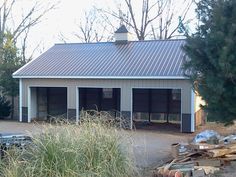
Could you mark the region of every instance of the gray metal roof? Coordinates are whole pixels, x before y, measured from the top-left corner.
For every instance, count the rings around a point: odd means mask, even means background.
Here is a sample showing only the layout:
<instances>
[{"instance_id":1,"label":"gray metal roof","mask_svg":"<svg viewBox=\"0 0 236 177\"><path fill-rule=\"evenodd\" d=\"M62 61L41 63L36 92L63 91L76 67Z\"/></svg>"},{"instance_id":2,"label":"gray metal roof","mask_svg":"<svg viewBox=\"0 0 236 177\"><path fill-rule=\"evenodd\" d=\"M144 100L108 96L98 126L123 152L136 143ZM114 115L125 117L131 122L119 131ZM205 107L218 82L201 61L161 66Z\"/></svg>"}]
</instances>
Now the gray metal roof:
<instances>
[{"instance_id":1,"label":"gray metal roof","mask_svg":"<svg viewBox=\"0 0 236 177\"><path fill-rule=\"evenodd\" d=\"M184 53L182 50L182 45L186 42L183 40L154 40L152 41L135 41L120 45L111 42L101 43L89 43L67 44L57 44L37 58L28 63L13 74L13 77L18 78L115 78L158 78L168 78L173 79L175 78L184 79L183 72L181 68L182 66Z\"/></svg>"}]
</instances>

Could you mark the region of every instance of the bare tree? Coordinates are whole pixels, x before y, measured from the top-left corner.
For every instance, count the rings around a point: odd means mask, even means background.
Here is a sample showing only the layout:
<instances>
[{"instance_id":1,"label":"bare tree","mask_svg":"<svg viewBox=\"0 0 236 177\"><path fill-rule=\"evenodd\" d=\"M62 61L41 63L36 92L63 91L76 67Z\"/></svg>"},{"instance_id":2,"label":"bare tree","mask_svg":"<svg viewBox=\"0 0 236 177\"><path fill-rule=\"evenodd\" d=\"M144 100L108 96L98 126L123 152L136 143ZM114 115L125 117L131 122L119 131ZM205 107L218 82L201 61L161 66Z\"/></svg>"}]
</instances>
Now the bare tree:
<instances>
[{"instance_id":1,"label":"bare tree","mask_svg":"<svg viewBox=\"0 0 236 177\"><path fill-rule=\"evenodd\" d=\"M89 11L84 13L84 18L79 20L81 21L80 22L78 26L78 30L72 34L75 36L80 40L83 42L87 43L94 42L108 41L112 38L110 29L108 29L108 24L104 22L104 18L101 18L97 12L98 11L94 8ZM102 21L100 20L103 19Z\"/></svg>"},{"instance_id":2,"label":"bare tree","mask_svg":"<svg viewBox=\"0 0 236 177\"><path fill-rule=\"evenodd\" d=\"M15 117L14 116L14 99L18 94L18 81L12 78L12 73L20 67L22 63L26 63L32 56L28 58L26 56L27 42L29 33L32 27L33 27L41 21L44 15L54 8L56 4L51 4L53 5L48 4L47 7L43 7L39 2L41 0L35 0L32 6L27 10L27 8L24 8L24 12L21 17L18 16L16 17L14 12L19 2L15 0L4 0L0 2L0 64L1 68L0 69L0 73L1 91L9 98L11 98L11 118ZM18 47L20 50L21 57L20 58L16 48L16 44L20 44L22 46ZM32 51L32 55L36 49ZM15 19L19 19L18 21Z\"/></svg>"},{"instance_id":3,"label":"bare tree","mask_svg":"<svg viewBox=\"0 0 236 177\"><path fill-rule=\"evenodd\" d=\"M153 24L151 25L152 31L151 35L152 35L154 39L169 39L177 36L181 36L181 34L177 34L179 27L180 23L183 25L185 25L189 23L192 19L191 18L187 18L188 13L193 4L193 1L191 0L183 0L182 2L181 9L180 6L175 4L177 2L173 0L168 0L166 5L158 19L159 23L159 26L155 27Z\"/></svg>"},{"instance_id":4,"label":"bare tree","mask_svg":"<svg viewBox=\"0 0 236 177\"><path fill-rule=\"evenodd\" d=\"M60 32L58 36L58 38L61 42L66 43L67 43L68 38L61 32Z\"/></svg>"},{"instance_id":5,"label":"bare tree","mask_svg":"<svg viewBox=\"0 0 236 177\"><path fill-rule=\"evenodd\" d=\"M144 40L148 37L154 39L168 39L174 37L178 29L179 24L173 21L178 21L180 16L182 24L186 24L184 23L190 21L186 20L187 14L193 3L193 0L184 0L180 1L172 0L143 0L140 9L135 8L135 2L137 5L137 2L132 0L123 0L125 8L121 8L120 6L114 11L103 9L97 9L102 13L108 18L111 17L118 19L123 23L129 27L136 36L138 40ZM183 3L180 5L176 4L176 2Z\"/></svg>"},{"instance_id":6,"label":"bare tree","mask_svg":"<svg viewBox=\"0 0 236 177\"><path fill-rule=\"evenodd\" d=\"M38 42L36 46L29 52L30 51L26 51L27 49L27 44L29 36L30 28L26 29L22 34L21 40L21 44L20 53L21 51L22 64L24 64L33 59L33 57L36 51L38 52L39 50L40 47L42 47L42 41ZM41 52L39 52L39 53L43 53ZM27 56L26 54L27 52Z\"/></svg>"},{"instance_id":7,"label":"bare tree","mask_svg":"<svg viewBox=\"0 0 236 177\"><path fill-rule=\"evenodd\" d=\"M11 32L13 40L16 43L21 36L23 39L21 45L22 43L21 51L23 58L23 59L26 63L26 54L25 56L28 36L29 33L31 28L40 22L44 15L46 14L53 9L54 9L58 2L53 4L49 4L45 7L39 2L41 1L35 1L35 2L30 9L23 14L21 20L16 24L15 25L14 17L12 17L13 9L16 5L17 1L15 0L4 0L0 6L0 48L3 48L4 36L7 30Z\"/></svg>"}]
</instances>

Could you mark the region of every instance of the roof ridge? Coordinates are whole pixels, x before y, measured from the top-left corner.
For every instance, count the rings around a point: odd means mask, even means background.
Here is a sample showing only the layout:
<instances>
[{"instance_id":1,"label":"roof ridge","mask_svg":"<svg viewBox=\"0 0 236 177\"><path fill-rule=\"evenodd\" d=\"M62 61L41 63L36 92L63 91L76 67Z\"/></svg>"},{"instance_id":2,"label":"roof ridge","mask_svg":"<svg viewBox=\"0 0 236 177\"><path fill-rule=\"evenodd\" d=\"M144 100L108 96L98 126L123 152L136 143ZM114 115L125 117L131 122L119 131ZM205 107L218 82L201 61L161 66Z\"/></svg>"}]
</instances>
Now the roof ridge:
<instances>
[{"instance_id":1,"label":"roof ridge","mask_svg":"<svg viewBox=\"0 0 236 177\"><path fill-rule=\"evenodd\" d=\"M55 45L84 45L99 44L115 44L115 42L98 42L82 43L83 42L79 43L74 42L76 43L71 42L73 43L55 43ZM138 41L140 40L134 41L129 41L128 43L144 42L157 42L172 41L184 41L187 39L160 39L162 40L158 39L160 40L146 40Z\"/></svg>"},{"instance_id":2,"label":"roof ridge","mask_svg":"<svg viewBox=\"0 0 236 177\"><path fill-rule=\"evenodd\" d=\"M82 43L78 42L79 43L74 42L76 43L73 42L71 43L56 43L53 45L73 45L84 44L82 45L86 44L84 45L89 44L87 45L94 44L101 44L110 43L114 43L112 42L96 42L84 43L80 42Z\"/></svg>"}]
</instances>

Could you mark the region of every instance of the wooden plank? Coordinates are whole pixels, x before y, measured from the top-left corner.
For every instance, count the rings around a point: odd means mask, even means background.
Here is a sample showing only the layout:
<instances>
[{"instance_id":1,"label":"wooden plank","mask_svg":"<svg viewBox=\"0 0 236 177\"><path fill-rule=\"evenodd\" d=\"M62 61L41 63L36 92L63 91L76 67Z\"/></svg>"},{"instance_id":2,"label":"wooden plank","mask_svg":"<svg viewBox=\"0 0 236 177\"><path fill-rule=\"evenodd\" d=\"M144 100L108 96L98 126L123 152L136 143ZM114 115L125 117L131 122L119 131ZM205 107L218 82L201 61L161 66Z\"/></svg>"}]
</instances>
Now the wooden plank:
<instances>
[{"instance_id":1,"label":"wooden plank","mask_svg":"<svg viewBox=\"0 0 236 177\"><path fill-rule=\"evenodd\" d=\"M192 144L188 145L191 146L189 147L195 150L206 150L217 149L222 148L225 146L223 145L218 144L220 145L214 145L205 143L202 143L198 144Z\"/></svg>"},{"instance_id":2,"label":"wooden plank","mask_svg":"<svg viewBox=\"0 0 236 177\"><path fill-rule=\"evenodd\" d=\"M172 164L174 165L185 165L194 164L194 161L189 161L187 162L178 162Z\"/></svg>"},{"instance_id":3,"label":"wooden plank","mask_svg":"<svg viewBox=\"0 0 236 177\"><path fill-rule=\"evenodd\" d=\"M221 160L217 159L199 159L195 161L196 165L199 166L210 166L217 167L221 167Z\"/></svg>"},{"instance_id":4,"label":"wooden plank","mask_svg":"<svg viewBox=\"0 0 236 177\"><path fill-rule=\"evenodd\" d=\"M185 162L191 160L191 158L189 157L187 157L178 161L178 162L182 163L180 162Z\"/></svg>"},{"instance_id":5,"label":"wooden plank","mask_svg":"<svg viewBox=\"0 0 236 177\"><path fill-rule=\"evenodd\" d=\"M198 170L193 170L192 173L192 177L204 177L205 175L205 171L202 169L196 169Z\"/></svg>"},{"instance_id":6,"label":"wooden plank","mask_svg":"<svg viewBox=\"0 0 236 177\"><path fill-rule=\"evenodd\" d=\"M225 156L221 158L221 160L232 161L236 160L236 155L234 154L227 154L229 155L225 155Z\"/></svg>"},{"instance_id":7,"label":"wooden plank","mask_svg":"<svg viewBox=\"0 0 236 177\"><path fill-rule=\"evenodd\" d=\"M183 164L179 163L181 164L175 163L177 164L171 164L173 165L169 168L172 170L176 169L174 170L181 169L193 169L194 167L194 163L192 162L188 164L185 164L181 163Z\"/></svg>"},{"instance_id":8,"label":"wooden plank","mask_svg":"<svg viewBox=\"0 0 236 177\"><path fill-rule=\"evenodd\" d=\"M231 144L227 145L227 147L231 149L236 150L236 144Z\"/></svg>"},{"instance_id":9,"label":"wooden plank","mask_svg":"<svg viewBox=\"0 0 236 177\"><path fill-rule=\"evenodd\" d=\"M199 170L203 169L206 175L213 174L218 171L220 170L220 168L209 166L197 166L193 167L197 170Z\"/></svg>"},{"instance_id":10,"label":"wooden plank","mask_svg":"<svg viewBox=\"0 0 236 177\"><path fill-rule=\"evenodd\" d=\"M222 149L215 149L209 150L207 151L210 157L215 157L213 158L217 157L221 157L227 154L230 154L231 150L229 149L224 149L226 148Z\"/></svg>"},{"instance_id":11,"label":"wooden plank","mask_svg":"<svg viewBox=\"0 0 236 177\"><path fill-rule=\"evenodd\" d=\"M212 157L221 157L229 154L233 154L236 153L236 148L225 148L221 149L216 149L208 150L208 154Z\"/></svg>"},{"instance_id":12,"label":"wooden plank","mask_svg":"<svg viewBox=\"0 0 236 177\"><path fill-rule=\"evenodd\" d=\"M178 160L176 159L175 158L172 162L166 165L165 164L164 171L170 170L169 169L172 165L174 163Z\"/></svg>"}]
</instances>

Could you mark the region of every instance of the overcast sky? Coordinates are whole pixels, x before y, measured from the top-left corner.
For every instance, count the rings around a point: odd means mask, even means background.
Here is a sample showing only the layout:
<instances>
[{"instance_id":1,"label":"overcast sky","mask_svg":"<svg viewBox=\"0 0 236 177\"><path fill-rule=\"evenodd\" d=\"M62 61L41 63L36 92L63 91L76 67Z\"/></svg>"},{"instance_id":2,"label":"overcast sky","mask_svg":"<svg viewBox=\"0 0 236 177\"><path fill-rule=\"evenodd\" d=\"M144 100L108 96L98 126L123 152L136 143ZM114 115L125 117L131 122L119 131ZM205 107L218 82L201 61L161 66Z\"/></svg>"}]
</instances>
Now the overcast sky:
<instances>
[{"instance_id":1,"label":"overcast sky","mask_svg":"<svg viewBox=\"0 0 236 177\"><path fill-rule=\"evenodd\" d=\"M52 0L49 2L57 4L55 9L50 11L49 13L45 15L41 22L32 28L30 34L28 48L29 46L29 51L33 49L39 42L41 47L36 51L36 55L41 52L46 50L52 46L56 43L60 43L63 42L59 39L59 35L62 34L66 36L70 36L69 42L79 42L75 40L77 39L71 37L73 32L77 30L76 27L79 22L85 11L89 10L93 5L99 3L100 5L107 0L96 0L96 3L92 0ZM16 13L21 14L22 12L22 7L26 8L32 6L32 0L19 0L18 9ZM45 4L46 0L40 0Z\"/></svg>"},{"instance_id":2,"label":"overcast sky","mask_svg":"<svg viewBox=\"0 0 236 177\"><path fill-rule=\"evenodd\" d=\"M67 42L81 42L77 38L73 37L72 33L76 31L80 21L84 16L84 12L90 10L94 6L101 8L108 7L112 9L116 6L114 5L118 3L122 0L49 0L51 1L45 0L38 0L44 3L49 3L47 2L54 3L59 2L56 7L56 9L48 13L38 25L33 27L30 33L30 37L28 47L29 54L33 50L38 43L40 43L40 45L34 56L35 57L56 43L60 43L62 42L59 37L60 33L64 35L68 38ZM17 0L17 6L14 12L20 16L24 10L31 6L35 0ZM143 0L134 0L137 7L141 4ZM181 4L178 4L179 0L175 0L181 9ZM190 14L194 14L194 10L191 10Z\"/></svg>"}]
</instances>

